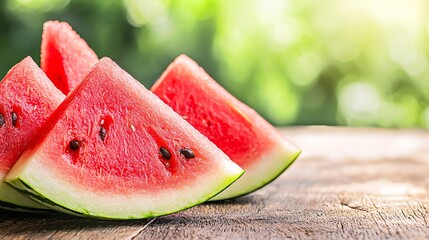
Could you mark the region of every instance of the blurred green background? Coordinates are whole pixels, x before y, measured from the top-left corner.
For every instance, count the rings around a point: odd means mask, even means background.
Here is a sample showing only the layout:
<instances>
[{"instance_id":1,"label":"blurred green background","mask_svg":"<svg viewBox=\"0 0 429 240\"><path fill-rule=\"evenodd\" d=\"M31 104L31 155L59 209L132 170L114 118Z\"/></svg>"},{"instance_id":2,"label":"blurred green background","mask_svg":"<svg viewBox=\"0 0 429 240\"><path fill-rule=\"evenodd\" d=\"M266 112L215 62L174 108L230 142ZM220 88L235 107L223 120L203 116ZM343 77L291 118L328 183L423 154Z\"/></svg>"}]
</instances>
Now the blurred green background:
<instances>
[{"instance_id":1,"label":"blurred green background","mask_svg":"<svg viewBox=\"0 0 429 240\"><path fill-rule=\"evenodd\" d=\"M9 68L28 55L39 61L42 25L44 21L54 19L66 21L83 37L99 56L109 56L149 88L173 59L181 53L185 53L194 59L222 85L239 99L252 107L268 120L276 125L304 125L313 124L392 127L418 127L429 128L429 2L425 0L299 0L219 0L110 0L2 0L0 6L0 75L4 76Z\"/></svg>"}]
</instances>

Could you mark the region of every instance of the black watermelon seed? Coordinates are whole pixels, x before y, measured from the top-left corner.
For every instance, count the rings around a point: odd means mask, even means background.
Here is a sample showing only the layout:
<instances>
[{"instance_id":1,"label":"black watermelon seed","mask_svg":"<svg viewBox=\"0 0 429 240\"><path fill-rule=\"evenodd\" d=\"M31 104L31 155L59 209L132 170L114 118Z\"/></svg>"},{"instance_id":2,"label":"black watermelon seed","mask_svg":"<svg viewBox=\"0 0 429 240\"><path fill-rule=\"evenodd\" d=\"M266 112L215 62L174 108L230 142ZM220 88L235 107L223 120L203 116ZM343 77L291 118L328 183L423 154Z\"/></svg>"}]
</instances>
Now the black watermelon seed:
<instances>
[{"instance_id":1,"label":"black watermelon seed","mask_svg":"<svg viewBox=\"0 0 429 240\"><path fill-rule=\"evenodd\" d=\"M171 158L171 153L164 147L160 147L160 153L162 157L163 158L167 160L170 160Z\"/></svg>"},{"instance_id":2,"label":"black watermelon seed","mask_svg":"<svg viewBox=\"0 0 429 240\"><path fill-rule=\"evenodd\" d=\"M12 120L12 124L15 128L17 126L18 116L15 112L12 112L11 115Z\"/></svg>"},{"instance_id":3,"label":"black watermelon seed","mask_svg":"<svg viewBox=\"0 0 429 240\"><path fill-rule=\"evenodd\" d=\"M185 158L189 159L190 158L195 158L195 154L194 153L191 149L187 148L183 148L179 150L181 154L185 156Z\"/></svg>"},{"instance_id":4,"label":"black watermelon seed","mask_svg":"<svg viewBox=\"0 0 429 240\"><path fill-rule=\"evenodd\" d=\"M105 138L107 134L107 130L102 126L101 127L99 133L101 139L104 143Z\"/></svg>"},{"instance_id":5,"label":"black watermelon seed","mask_svg":"<svg viewBox=\"0 0 429 240\"><path fill-rule=\"evenodd\" d=\"M3 115L1 113L0 116L0 127L1 127L5 124L5 120Z\"/></svg>"},{"instance_id":6,"label":"black watermelon seed","mask_svg":"<svg viewBox=\"0 0 429 240\"><path fill-rule=\"evenodd\" d=\"M80 148L80 144L79 141L75 140L72 140L69 145L69 146L72 151L76 151Z\"/></svg>"}]
</instances>

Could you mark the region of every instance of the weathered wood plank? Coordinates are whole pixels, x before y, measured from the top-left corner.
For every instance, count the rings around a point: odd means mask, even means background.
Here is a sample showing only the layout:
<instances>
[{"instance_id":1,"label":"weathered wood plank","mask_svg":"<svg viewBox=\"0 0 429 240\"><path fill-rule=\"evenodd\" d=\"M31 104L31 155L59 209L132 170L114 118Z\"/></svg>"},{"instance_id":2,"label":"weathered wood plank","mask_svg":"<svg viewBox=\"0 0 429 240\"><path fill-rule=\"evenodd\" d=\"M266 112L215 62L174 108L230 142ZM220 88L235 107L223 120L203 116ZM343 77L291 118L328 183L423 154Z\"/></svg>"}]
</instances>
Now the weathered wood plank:
<instances>
[{"instance_id":1,"label":"weathered wood plank","mask_svg":"<svg viewBox=\"0 0 429 240\"><path fill-rule=\"evenodd\" d=\"M60 214L33 215L29 214L5 212L0 212L0 239L171 239L286 239L329 239L336 238L359 239L410 239L429 238L429 140L429 132L418 130L395 130L319 127L285 128L285 135L303 149L303 154L293 166L277 180L268 186L252 194L234 200L204 204L180 213L154 219L135 221L101 221L77 218Z\"/></svg>"}]
</instances>

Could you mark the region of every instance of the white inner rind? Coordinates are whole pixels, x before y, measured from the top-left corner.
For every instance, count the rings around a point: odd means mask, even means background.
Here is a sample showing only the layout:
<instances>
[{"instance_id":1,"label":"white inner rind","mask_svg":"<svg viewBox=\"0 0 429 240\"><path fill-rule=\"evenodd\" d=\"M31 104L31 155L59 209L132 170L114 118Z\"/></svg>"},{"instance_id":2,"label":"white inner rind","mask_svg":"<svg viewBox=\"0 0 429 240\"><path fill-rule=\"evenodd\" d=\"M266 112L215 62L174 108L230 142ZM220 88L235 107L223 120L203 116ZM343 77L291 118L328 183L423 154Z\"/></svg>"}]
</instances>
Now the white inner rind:
<instances>
[{"instance_id":1,"label":"white inner rind","mask_svg":"<svg viewBox=\"0 0 429 240\"><path fill-rule=\"evenodd\" d=\"M260 155L263 155L257 159L253 159L252 164L247 167L243 176L222 192L209 200L214 201L232 198L246 194L256 190L262 187L272 181L288 168L302 151L285 140L281 139L279 144L266 153Z\"/></svg>"},{"instance_id":2,"label":"white inner rind","mask_svg":"<svg viewBox=\"0 0 429 240\"><path fill-rule=\"evenodd\" d=\"M26 166L14 166L5 180L13 185L22 186L21 181L28 185L40 196L66 209L88 216L100 218L115 219L134 219L158 216L173 213L190 207L205 201L224 189L242 175L243 171L240 167L232 162L225 159L220 159L213 168L198 177L195 181L186 183L179 188L173 189L166 189L159 192L155 192L143 194L141 190L134 194L126 196L121 194L103 193L101 188L99 192L90 191L84 186L80 186L66 180L53 169L39 161L43 157L36 154L22 157L29 157L30 159L20 159L19 163ZM53 209L62 211L60 207Z\"/></svg>"}]
</instances>

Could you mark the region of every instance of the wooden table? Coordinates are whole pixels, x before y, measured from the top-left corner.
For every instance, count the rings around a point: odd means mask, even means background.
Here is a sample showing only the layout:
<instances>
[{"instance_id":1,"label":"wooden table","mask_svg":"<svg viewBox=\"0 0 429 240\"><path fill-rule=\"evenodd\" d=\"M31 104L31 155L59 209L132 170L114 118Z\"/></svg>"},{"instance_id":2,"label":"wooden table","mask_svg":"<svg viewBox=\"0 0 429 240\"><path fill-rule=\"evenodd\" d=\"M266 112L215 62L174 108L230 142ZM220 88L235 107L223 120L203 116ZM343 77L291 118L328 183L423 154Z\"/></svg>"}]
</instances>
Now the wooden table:
<instances>
[{"instance_id":1,"label":"wooden table","mask_svg":"<svg viewBox=\"0 0 429 240\"><path fill-rule=\"evenodd\" d=\"M0 239L63 239L67 238L82 239L282 239L286 238L301 239L327 239L338 238L361 239L379 239L388 238L407 239L429 238L429 193L429 132L420 130L397 130L319 127L284 128L285 135L303 149L303 153L290 169L277 180L266 187L250 195L233 200L216 203L207 203L173 215L140 221L102 221L77 218L55 213L42 215L2 212L0 216Z\"/></svg>"}]
</instances>

